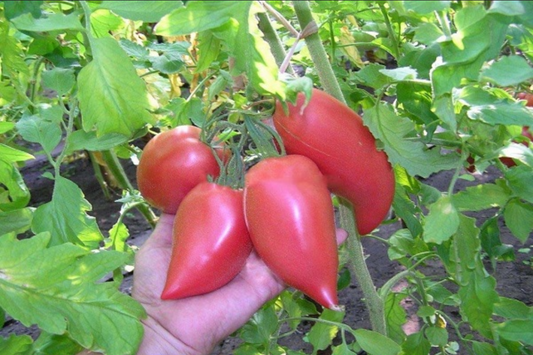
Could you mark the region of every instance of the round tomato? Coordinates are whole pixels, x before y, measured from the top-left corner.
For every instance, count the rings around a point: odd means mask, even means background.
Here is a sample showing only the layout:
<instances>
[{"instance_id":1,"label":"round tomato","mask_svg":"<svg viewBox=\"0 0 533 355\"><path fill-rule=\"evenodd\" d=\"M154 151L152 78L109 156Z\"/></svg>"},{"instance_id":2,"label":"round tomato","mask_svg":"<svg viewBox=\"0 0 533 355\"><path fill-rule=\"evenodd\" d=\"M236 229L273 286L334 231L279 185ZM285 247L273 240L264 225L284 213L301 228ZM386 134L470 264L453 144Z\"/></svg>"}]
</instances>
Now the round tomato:
<instances>
[{"instance_id":1,"label":"round tomato","mask_svg":"<svg viewBox=\"0 0 533 355\"><path fill-rule=\"evenodd\" d=\"M220 170L217 161L210 147L199 139L201 131L198 127L185 125L161 133L152 138L144 148L137 170L137 183L139 190L145 199L154 207L166 213L175 214L179 205L188 192L198 184L207 181L207 176L218 177ZM220 156L222 156L222 150L218 150Z\"/></svg>"},{"instance_id":2,"label":"round tomato","mask_svg":"<svg viewBox=\"0 0 533 355\"><path fill-rule=\"evenodd\" d=\"M362 118L347 106L325 92L314 89L310 101L306 107L302 107L305 99L303 94L299 94L296 106L289 104L289 111L286 115L279 101L273 117L275 126L284 143L287 153L304 155L313 160L327 179L328 185L332 192L348 200L353 205L357 227L360 234L367 234L377 227L386 216L392 203L395 187L394 173L385 153L377 149L375 139L369 130L363 124Z\"/></svg>"},{"instance_id":3,"label":"round tomato","mask_svg":"<svg viewBox=\"0 0 533 355\"><path fill-rule=\"evenodd\" d=\"M245 177L244 204L246 221L255 250L268 267L287 284L301 291L325 307L335 309L338 304L336 289L337 281L338 256L335 232L334 212L330 194L325 179L315 164L307 158L299 155L263 159L248 171Z\"/></svg>"},{"instance_id":4,"label":"round tomato","mask_svg":"<svg viewBox=\"0 0 533 355\"><path fill-rule=\"evenodd\" d=\"M245 221L243 207L243 191L220 185L214 183L204 182L192 189L179 206L174 222L173 233L173 249L165 286L161 296L162 299L175 299L207 293L216 290L230 281L241 271L252 249L252 245Z\"/></svg>"}]
</instances>

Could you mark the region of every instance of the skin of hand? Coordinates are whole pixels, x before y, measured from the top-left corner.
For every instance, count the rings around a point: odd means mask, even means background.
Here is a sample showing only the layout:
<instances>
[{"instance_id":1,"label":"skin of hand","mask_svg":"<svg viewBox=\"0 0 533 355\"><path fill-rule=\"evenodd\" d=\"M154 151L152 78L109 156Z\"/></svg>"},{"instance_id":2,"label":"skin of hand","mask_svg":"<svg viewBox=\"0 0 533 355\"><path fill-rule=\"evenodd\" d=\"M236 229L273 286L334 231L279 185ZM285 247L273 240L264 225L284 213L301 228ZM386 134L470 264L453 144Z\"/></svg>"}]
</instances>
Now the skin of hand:
<instances>
[{"instance_id":1,"label":"skin of hand","mask_svg":"<svg viewBox=\"0 0 533 355\"><path fill-rule=\"evenodd\" d=\"M251 253L242 271L229 283L217 290L206 294L175 300L161 300L160 296L165 283L168 266L170 262L172 245L172 227L175 215L163 214L152 234L137 253L134 274L132 296L144 306L148 316L143 322L145 334L139 349L138 355L157 354L164 355L169 354L204 355L209 354L218 343L245 324L264 303L276 296L286 287L281 280L272 273L255 252ZM337 229L337 242L342 242L347 236L345 230Z\"/></svg>"}]
</instances>

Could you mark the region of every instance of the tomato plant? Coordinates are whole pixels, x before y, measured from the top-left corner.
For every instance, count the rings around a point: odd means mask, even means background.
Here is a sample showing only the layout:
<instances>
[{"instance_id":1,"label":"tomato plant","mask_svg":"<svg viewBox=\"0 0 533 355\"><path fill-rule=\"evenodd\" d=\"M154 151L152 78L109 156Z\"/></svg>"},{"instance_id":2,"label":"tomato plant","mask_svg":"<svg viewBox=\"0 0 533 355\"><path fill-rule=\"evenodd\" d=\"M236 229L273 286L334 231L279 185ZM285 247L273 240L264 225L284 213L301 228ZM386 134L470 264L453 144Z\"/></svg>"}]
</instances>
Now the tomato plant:
<instances>
[{"instance_id":1,"label":"tomato plant","mask_svg":"<svg viewBox=\"0 0 533 355\"><path fill-rule=\"evenodd\" d=\"M114 355L134 353L143 336L143 307L127 294L136 252L158 218L147 202L153 197L175 205L185 194L171 177L181 176L192 186L208 184L208 174L219 179L253 171L284 151L312 157L334 194L335 223L349 233L348 241L336 249L339 266L313 272L328 284L328 297L345 312L318 307L292 287L264 305L236 334L238 349L223 341L218 354L301 354L325 352L335 354L528 354L533 351L530 260L528 256L533 228L533 171L531 90L533 83L533 1L197 1L0 1L0 325L0 353L74 354L87 349ZM202 127L202 140L193 128L184 152L205 152L201 171L153 161L156 173L147 191L141 175L151 150L148 139L159 132L152 145L177 127ZM265 232L288 224L278 222L293 215L275 212L287 207L282 194L269 193L262 176L257 183L275 221L258 201L255 221ZM222 139L237 159L226 161L222 172L215 163L218 137ZM200 216L190 214L182 224L194 232L201 226ZM172 143L157 149L158 154L180 155ZM327 254L334 254L330 221L327 228ZM305 286L316 292L315 274L306 276ZM292 243L280 252L289 259ZM275 128L263 123L274 115ZM287 102L288 116L278 107ZM266 173L263 178L273 181L278 177Z\"/></svg>"},{"instance_id":2,"label":"tomato plant","mask_svg":"<svg viewBox=\"0 0 533 355\"><path fill-rule=\"evenodd\" d=\"M394 194L394 173L385 153L378 150L376 142L370 131L363 124L362 118L347 106L325 92L315 89L309 102L304 105L305 99L303 94L299 95L296 105L289 105L287 115L284 111L282 105L278 103L273 117L275 125L282 139L288 153L305 155L315 162L328 181L328 186L332 192L349 200L353 205L358 230L360 234L368 234L381 223L389 211Z\"/></svg>"},{"instance_id":3,"label":"tomato plant","mask_svg":"<svg viewBox=\"0 0 533 355\"><path fill-rule=\"evenodd\" d=\"M161 299L177 299L207 293L219 288L233 279L241 270L252 249L252 244L245 222L243 210L243 190L235 190L229 187L207 182L203 182L192 189L187 195L178 209L174 222L172 255L165 286Z\"/></svg>"},{"instance_id":4,"label":"tomato plant","mask_svg":"<svg viewBox=\"0 0 533 355\"><path fill-rule=\"evenodd\" d=\"M324 177L315 164L307 158L296 154L283 157L266 159L251 168L245 178L245 216L254 248L270 269L289 285L303 292L325 307L333 309L338 309L337 288L337 277L338 261L333 207Z\"/></svg>"},{"instance_id":5,"label":"tomato plant","mask_svg":"<svg viewBox=\"0 0 533 355\"><path fill-rule=\"evenodd\" d=\"M142 195L150 204L166 213L175 214L179 205L190 190L200 183L207 181L208 177L215 178L219 175L220 170L218 162L209 146L200 140L201 131L198 127L188 125L177 127L159 134L150 140L144 149L137 170L137 184ZM225 153L219 148L218 153L221 159Z\"/></svg>"}]
</instances>

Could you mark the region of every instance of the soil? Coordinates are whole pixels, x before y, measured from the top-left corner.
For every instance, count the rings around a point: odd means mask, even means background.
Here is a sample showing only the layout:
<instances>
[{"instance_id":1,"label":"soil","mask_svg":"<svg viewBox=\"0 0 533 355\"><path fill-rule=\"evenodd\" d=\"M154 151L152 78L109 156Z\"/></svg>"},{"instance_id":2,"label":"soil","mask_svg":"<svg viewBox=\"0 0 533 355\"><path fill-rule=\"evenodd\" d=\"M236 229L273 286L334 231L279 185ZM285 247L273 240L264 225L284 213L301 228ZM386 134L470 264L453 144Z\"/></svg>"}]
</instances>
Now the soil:
<instances>
[{"instance_id":1,"label":"soil","mask_svg":"<svg viewBox=\"0 0 533 355\"><path fill-rule=\"evenodd\" d=\"M89 213L96 218L102 231L106 233L116 221L119 215L120 203L114 202L121 197L119 189L112 190L112 199L106 199L95 177L93 169L87 157L82 155L74 158L63 167L62 174L72 180L81 188L93 208ZM501 295L519 300L530 306L533 305L533 269L528 263L532 258L530 254L516 251L520 248L531 246L531 237L524 245L511 235L505 226L501 224L501 236L503 243L515 245L516 261L499 263L494 275L498 281L498 291ZM37 156L37 159L31 161L22 170L23 177L32 194L30 205L35 207L51 200L53 181L42 176L44 172L53 171L44 156ZM402 270L399 264L389 260L385 246L375 239L365 238L363 242L370 271L377 286L381 286L394 275ZM350 286L339 292L340 303L345 306L346 312L345 323L354 328L370 328L367 313L359 286L354 281ZM151 232L150 226L137 211L128 214L125 221L131 236L128 242L134 245L141 246ZM39 333L36 327L26 328L8 317L0 335L7 336L12 333L17 334L29 334L35 338ZM283 340L280 344L296 349L312 350L310 346L302 340L304 331L310 327L310 323L303 323L296 334ZM493 181L499 176L498 170L490 170L486 173L474 175L476 181L459 180L455 189L460 190L468 186ZM445 171L435 174L423 182L446 192L453 172ZM239 342L234 338L229 338L213 351L212 355L223 355L232 354ZM386 239L402 226L398 223L384 225L377 234ZM135 165L123 160L123 166L135 187ZM417 311L413 301L406 299L403 304L409 315ZM121 289L126 293L130 293L132 276L127 274ZM436 274L443 274L438 265L427 265L425 272ZM408 331L416 331L419 325L415 316L406 326ZM483 211L472 215L482 221L489 216L491 211ZM318 354L330 354L331 351L326 350ZM459 317L457 313L452 312L450 316Z\"/></svg>"}]
</instances>

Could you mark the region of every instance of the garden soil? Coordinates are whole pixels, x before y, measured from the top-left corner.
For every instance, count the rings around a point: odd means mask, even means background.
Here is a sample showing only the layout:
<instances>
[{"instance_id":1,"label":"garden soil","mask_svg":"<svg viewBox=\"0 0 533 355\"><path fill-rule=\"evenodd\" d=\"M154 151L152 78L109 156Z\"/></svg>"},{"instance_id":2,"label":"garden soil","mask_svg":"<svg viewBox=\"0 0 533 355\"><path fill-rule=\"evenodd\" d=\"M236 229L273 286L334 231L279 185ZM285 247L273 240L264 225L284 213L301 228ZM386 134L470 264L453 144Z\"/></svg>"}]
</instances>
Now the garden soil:
<instances>
[{"instance_id":1,"label":"garden soil","mask_svg":"<svg viewBox=\"0 0 533 355\"><path fill-rule=\"evenodd\" d=\"M120 198L120 189L112 189L112 199L106 199L95 177L91 162L83 155L79 155L63 166L62 175L72 180L81 188L93 208L89 213L96 218L102 231L106 233L117 220L119 215L120 203L114 201ZM530 306L533 306L533 270L529 262L533 259L533 255L526 252L518 252L518 249L529 247L533 244L531 237L524 245L512 236L507 228L502 223L501 227L503 243L515 245L516 260L498 264L494 276L498 279L497 288L501 295L519 300ZM30 204L35 207L51 200L53 181L43 176L43 173L53 171L44 157L38 156L22 169L23 178L31 191L32 197ZM384 244L372 238L364 238L363 244L370 272L377 286L381 286L394 275L403 270L398 263L389 260ZM339 292L340 303L346 308L345 323L354 328L369 328L370 325L359 285L353 280L351 285ZM151 230L149 225L138 212L132 211L124 220L130 231L129 243L139 246L149 237ZM311 346L303 341L303 334L313 325L305 321L292 336L282 339L280 343L293 349L303 349L311 354ZM35 326L27 328L9 318L0 333L4 337L12 333L17 334L29 334L34 338L38 336L38 330ZM459 180L455 187L458 191L472 185L494 181L499 175L498 170L490 170L484 174L474 174L475 181ZM424 182L442 191L447 191L453 172L444 171L425 179ZM413 315L405 326L407 332L416 331L420 325L414 315L416 311L416 304L408 298L403 301L403 305L409 315ZM229 355L239 344L238 339L229 338L213 351L212 355ZM400 223L384 224L376 235L387 238L400 227ZM439 265L428 264L424 270L428 275L445 275ZM135 166L128 162L123 161L124 168L135 186ZM122 286L123 293L131 293L132 275L127 273ZM471 215L479 219L480 223L494 211L480 211ZM458 320L459 315L455 310L451 310L450 316ZM327 349L317 354L331 354L331 350ZM396 287L402 288L401 281Z\"/></svg>"}]
</instances>

